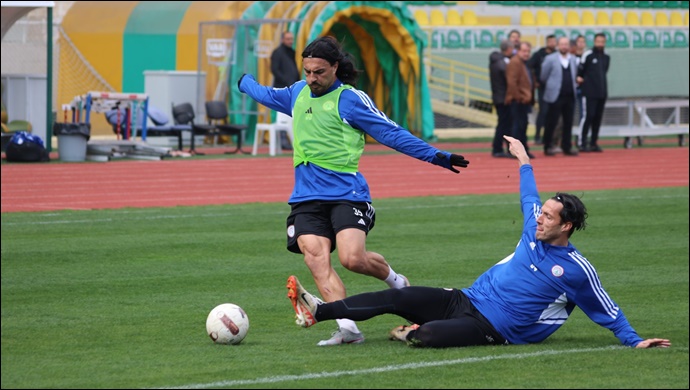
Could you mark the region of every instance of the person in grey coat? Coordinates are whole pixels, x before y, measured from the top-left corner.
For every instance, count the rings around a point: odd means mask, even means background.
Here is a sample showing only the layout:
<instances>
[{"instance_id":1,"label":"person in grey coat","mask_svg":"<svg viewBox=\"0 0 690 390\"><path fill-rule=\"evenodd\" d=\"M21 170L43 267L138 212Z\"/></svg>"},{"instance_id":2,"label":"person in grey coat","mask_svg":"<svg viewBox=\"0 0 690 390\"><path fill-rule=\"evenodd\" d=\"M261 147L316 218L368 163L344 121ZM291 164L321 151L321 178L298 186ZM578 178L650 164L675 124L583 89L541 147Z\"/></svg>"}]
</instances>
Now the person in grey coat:
<instances>
[{"instance_id":1,"label":"person in grey coat","mask_svg":"<svg viewBox=\"0 0 690 390\"><path fill-rule=\"evenodd\" d=\"M577 75L577 64L576 59L570 52L570 43L568 37L561 37L558 41L557 52L547 55L542 64L540 80L544 86L544 101L549 104L546 120L544 135L544 147L546 156L552 156L556 153L549 148L552 142L554 131L560 118L562 118L562 126L561 149L565 155L578 156L578 151L572 147L572 131L577 89L576 81Z\"/></svg>"}]
</instances>

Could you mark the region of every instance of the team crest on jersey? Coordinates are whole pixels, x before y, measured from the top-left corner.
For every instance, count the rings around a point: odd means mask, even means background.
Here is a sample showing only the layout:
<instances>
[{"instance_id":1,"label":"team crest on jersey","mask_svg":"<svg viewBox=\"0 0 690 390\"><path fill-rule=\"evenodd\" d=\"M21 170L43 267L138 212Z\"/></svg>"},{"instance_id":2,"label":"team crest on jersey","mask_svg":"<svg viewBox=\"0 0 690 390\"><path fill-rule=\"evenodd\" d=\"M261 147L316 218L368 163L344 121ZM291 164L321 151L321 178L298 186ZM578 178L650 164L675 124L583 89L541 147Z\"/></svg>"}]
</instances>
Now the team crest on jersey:
<instances>
[{"instance_id":1,"label":"team crest on jersey","mask_svg":"<svg viewBox=\"0 0 690 390\"><path fill-rule=\"evenodd\" d=\"M332 110L336 107L335 106L334 102L330 101L328 101L324 103L322 107L324 109L322 110L328 111Z\"/></svg>"},{"instance_id":2,"label":"team crest on jersey","mask_svg":"<svg viewBox=\"0 0 690 390\"><path fill-rule=\"evenodd\" d=\"M554 265L551 270L553 276L557 277L561 277L563 275L564 271L563 267L562 267L558 265Z\"/></svg>"}]
</instances>

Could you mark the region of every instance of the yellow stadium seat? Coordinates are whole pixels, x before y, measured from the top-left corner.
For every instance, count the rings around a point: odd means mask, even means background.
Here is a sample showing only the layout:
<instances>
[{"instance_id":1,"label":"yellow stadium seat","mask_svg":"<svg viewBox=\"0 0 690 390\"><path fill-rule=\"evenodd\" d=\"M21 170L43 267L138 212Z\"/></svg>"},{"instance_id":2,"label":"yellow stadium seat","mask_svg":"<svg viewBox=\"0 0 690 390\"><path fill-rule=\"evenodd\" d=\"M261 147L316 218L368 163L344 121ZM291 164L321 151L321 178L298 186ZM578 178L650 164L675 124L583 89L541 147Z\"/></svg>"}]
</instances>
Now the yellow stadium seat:
<instances>
[{"instance_id":1,"label":"yellow stadium seat","mask_svg":"<svg viewBox=\"0 0 690 390\"><path fill-rule=\"evenodd\" d=\"M523 26L532 26L536 25L534 15L531 11L527 10L522 10L520 16L520 24Z\"/></svg>"},{"instance_id":2,"label":"yellow stadium seat","mask_svg":"<svg viewBox=\"0 0 690 390\"><path fill-rule=\"evenodd\" d=\"M667 14L663 11L657 11L655 17L655 22L656 26L662 27L666 27L670 26L670 22Z\"/></svg>"},{"instance_id":3,"label":"yellow stadium seat","mask_svg":"<svg viewBox=\"0 0 690 390\"><path fill-rule=\"evenodd\" d=\"M564 13L558 10L554 10L551 15L551 25L554 26L565 26L565 18Z\"/></svg>"},{"instance_id":4,"label":"yellow stadium seat","mask_svg":"<svg viewBox=\"0 0 690 390\"><path fill-rule=\"evenodd\" d=\"M654 27L655 23L654 18L651 12L647 11L642 11L641 14L641 25L644 27Z\"/></svg>"},{"instance_id":5,"label":"yellow stadium seat","mask_svg":"<svg viewBox=\"0 0 690 390\"><path fill-rule=\"evenodd\" d=\"M638 13L634 11L628 11L626 14L626 25L629 26L639 26L641 25Z\"/></svg>"},{"instance_id":6,"label":"yellow stadium seat","mask_svg":"<svg viewBox=\"0 0 690 390\"><path fill-rule=\"evenodd\" d=\"M566 13L566 25L571 26L581 26L580 17L577 11L573 10L568 10Z\"/></svg>"},{"instance_id":7,"label":"yellow stadium seat","mask_svg":"<svg viewBox=\"0 0 690 390\"><path fill-rule=\"evenodd\" d=\"M596 18L596 24L599 26L610 26L611 24L610 17L609 19L609 14L605 11L597 11Z\"/></svg>"},{"instance_id":8,"label":"yellow stadium seat","mask_svg":"<svg viewBox=\"0 0 690 390\"><path fill-rule=\"evenodd\" d=\"M430 15L430 24L433 26L445 26L446 24L445 16L441 10L437 9L432 9Z\"/></svg>"},{"instance_id":9,"label":"yellow stadium seat","mask_svg":"<svg viewBox=\"0 0 690 390\"><path fill-rule=\"evenodd\" d=\"M549 14L544 10L537 10L536 13L536 25L539 26L548 26L550 25L550 21Z\"/></svg>"},{"instance_id":10,"label":"yellow stadium seat","mask_svg":"<svg viewBox=\"0 0 690 390\"><path fill-rule=\"evenodd\" d=\"M581 24L585 26L592 26L596 24L595 19L595 17L592 11L588 10L583 10L582 15Z\"/></svg>"},{"instance_id":11,"label":"yellow stadium seat","mask_svg":"<svg viewBox=\"0 0 690 390\"><path fill-rule=\"evenodd\" d=\"M447 20L447 25L452 26L458 26L462 25L462 18L460 14L457 10L453 9L449 9L448 12L446 16Z\"/></svg>"},{"instance_id":12,"label":"yellow stadium seat","mask_svg":"<svg viewBox=\"0 0 690 390\"><path fill-rule=\"evenodd\" d=\"M462 18L464 25L473 26L479 25L478 20L476 13L473 10L467 9L465 9L462 14Z\"/></svg>"},{"instance_id":13,"label":"yellow stadium seat","mask_svg":"<svg viewBox=\"0 0 690 390\"><path fill-rule=\"evenodd\" d=\"M430 24L429 18L427 12L423 10L419 9L414 12L414 16L418 24L423 27L425 26L429 26Z\"/></svg>"},{"instance_id":14,"label":"yellow stadium seat","mask_svg":"<svg viewBox=\"0 0 690 390\"><path fill-rule=\"evenodd\" d=\"M626 24L624 14L620 11L613 11L612 14L611 25L616 26L625 26Z\"/></svg>"},{"instance_id":15,"label":"yellow stadium seat","mask_svg":"<svg viewBox=\"0 0 690 390\"><path fill-rule=\"evenodd\" d=\"M681 13L677 11L671 11L670 20L670 25L673 26L682 26L684 25L683 21L683 17Z\"/></svg>"},{"instance_id":16,"label":"yellow stadium seat","mask_svg":"<svg viewBox=\"0 0 690 390\"><path fill-rule=\"evenodd\" d=\"M687 26L689 25L689 14L690 13L686 12L684 18L684 25Z\"/></svg>"}]
</instances>

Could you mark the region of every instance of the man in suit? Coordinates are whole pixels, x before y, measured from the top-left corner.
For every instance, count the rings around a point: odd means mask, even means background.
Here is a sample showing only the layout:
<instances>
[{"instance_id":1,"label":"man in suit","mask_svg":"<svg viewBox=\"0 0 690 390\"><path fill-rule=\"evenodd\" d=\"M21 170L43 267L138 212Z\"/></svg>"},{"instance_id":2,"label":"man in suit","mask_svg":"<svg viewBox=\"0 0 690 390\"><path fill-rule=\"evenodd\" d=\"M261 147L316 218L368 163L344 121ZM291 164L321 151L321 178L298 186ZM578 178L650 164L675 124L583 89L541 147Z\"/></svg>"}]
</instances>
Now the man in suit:
<instances>
[{"instance_id":1,"label":"man in suit","mask_svg":"<svg viewBox=\"0 0 690 390\"><path fill-rule=\"evenodd\" d=\"M555 129L560 118L562 120L562 126L561 149L565 155L578 156L577 150L572 147L572 131L577 89L576 81L577 75L577 64L576 59L570 52L570 41L566 36L558 39L558 51L545 57L542 67L540 77L541 81L544 86L544 101L549 104L546 120L544 139L545 155L552 156L556 154L550 147Z\"/></svg>"},{"instance_id":2,"label":"man in suit","mask_svg":"<svg viewBox=\"0 0 690 390\"><path fill-rule=\"evenodd\" d=\"M528 67L527 62L530 58L531 46L530 42L520 42L517 54L512 57L506 68L506 91L505 104L510 107L512 122L513 120L512 136L520 141L524 146L530 159L535 157L530 151L527 142L527 137L528 115L534 103L534 81L532 77L532 73Z\"/></svg>"}]
</instances>

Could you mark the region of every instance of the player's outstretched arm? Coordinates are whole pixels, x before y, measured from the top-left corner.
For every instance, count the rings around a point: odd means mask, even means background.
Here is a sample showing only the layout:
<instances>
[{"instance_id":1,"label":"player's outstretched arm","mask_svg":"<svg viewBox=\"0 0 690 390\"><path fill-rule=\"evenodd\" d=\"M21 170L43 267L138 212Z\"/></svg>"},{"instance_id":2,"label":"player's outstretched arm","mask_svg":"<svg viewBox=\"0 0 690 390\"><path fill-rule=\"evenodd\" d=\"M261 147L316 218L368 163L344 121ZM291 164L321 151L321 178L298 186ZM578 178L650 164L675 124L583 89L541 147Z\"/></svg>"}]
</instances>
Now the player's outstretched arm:
<instances>
[{"instance_id":1,"label":"player's outstretched arm","mask_svg":"<svg viewBox=\"0 0 690 390\"><path fill-rule=\"evenodd\" d=\"M510 153L518 159L520 165L530 164L530 160L525 149L523 144L518 140L512 137L504 135L504 139L509 143L509 149Z\"/></svg>"},{"instance_id":2,"label":"player's outstretched arm","mask_svg":"<svg viewBox=\"0 0 690 390\"><path fill-rule=\"evenodd\" d=\"M454 167L467 168L469 161L465 159L465 157L461 155L451 153L443 152L437 152L436 157L441 161L441 165L449 169L456 174L460 172Z\"/></svg>"},{"instance_id":3,"label":"player's outstretched arm","mask_svg":"<svg viewBox=\"0 0 690 390\"><path fill-rule=\"evenodd\" d=\"M656 338L650 338L652 339L647 339L640 342L634 347L637 348L651 348L656 347L663 348L667 348L671 346L670 340L666 339Z\"/></svg>"}]
</instances>

